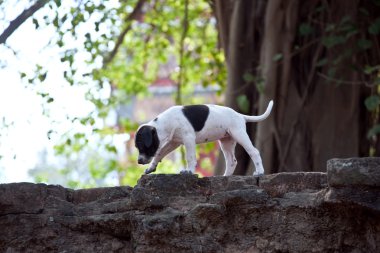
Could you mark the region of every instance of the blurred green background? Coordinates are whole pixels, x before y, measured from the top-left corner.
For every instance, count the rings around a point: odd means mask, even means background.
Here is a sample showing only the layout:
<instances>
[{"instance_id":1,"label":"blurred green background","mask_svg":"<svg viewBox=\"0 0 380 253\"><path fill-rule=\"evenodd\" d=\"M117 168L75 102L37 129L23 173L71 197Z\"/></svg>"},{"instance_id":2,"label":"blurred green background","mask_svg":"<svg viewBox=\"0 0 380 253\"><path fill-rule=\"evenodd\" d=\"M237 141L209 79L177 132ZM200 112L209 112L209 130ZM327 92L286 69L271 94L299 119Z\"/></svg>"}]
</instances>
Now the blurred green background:
<instances>
[{"instance_id":1,"label":"blurred green background","mask_svg":"<svg viewBox=\"0 0 380 253\"><path fill-rule=\"evenodd\" d=\"M227 105L242 113L253 115L263 111L272 98L275 102L272 116L263 123L247 125L247 132L261 153L266 173L290 171L324 171L326 160L334 157L377 156L380 152L380 97L379 93L380 75L380 32L380 1L264 1L238 0L234 1L144 0L111 1L2 0L0 6L0 182L29 181L56 184L77 188L117 185L135 185L145 168L136 163L137 153L133 140L138 125L151 119L170 106L177 104L213 103ZM197 171L202 177L223 173L224 159L220 158L217 143L208 143L197 147L198 164ZM176 173L184 166L183 151L179 149L161 163L155 173ZM252 164L245 151L238 147L236 153L239 163L235 174L252 174Z\"/></svg>"}]
</instances>

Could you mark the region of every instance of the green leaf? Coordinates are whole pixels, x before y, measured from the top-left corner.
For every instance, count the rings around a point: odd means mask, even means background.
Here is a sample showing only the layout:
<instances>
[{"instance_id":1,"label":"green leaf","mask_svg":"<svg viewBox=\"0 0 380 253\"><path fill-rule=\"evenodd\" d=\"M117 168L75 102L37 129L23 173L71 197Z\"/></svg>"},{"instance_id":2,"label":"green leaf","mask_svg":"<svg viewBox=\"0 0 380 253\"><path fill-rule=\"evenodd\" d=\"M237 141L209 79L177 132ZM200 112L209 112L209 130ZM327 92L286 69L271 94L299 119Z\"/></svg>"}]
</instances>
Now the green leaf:
<instances>
[{"instance_id":1,"label":"green leaf","mask_svg":"<svg viewBox=\"0 0 380 253\"><path fill-rule=\"evenodd\" d=\"M367 138L371 138L371 137L375 136L380 133L380 125L378 124L375 125L369 130L367 134Z\"/></svg>"},{"instance_id":2,"label":"green leaf","mask_svg":"<svg viewBox=\"0 0 380 253\"><path fill-rule=\"evenodd\" d=\"M236 98L237 99L237 103L240 110L244 113L248 113L249 111L249 101L246 95L241 95Z\"/></svg>"},{"instance_id":3,"label":"green leaf","mask_svg":"<svg viewBox=\"0 0 380 253\"><path fill-rule=\"evenodd\" d=\"M346 35L345 33L345 38L348 39L353 36L359 33L359 30L355 28L354 28L351 30L347 31Z\"/></svg>"},{"instance_id":4,"label":"green leaf","mask_svg":"<svg viewBox=\"0 0 380 253\"><path fill-rule=\"evenodd\" d=\"M283 54L281 53L276 54L273 58L273 62L274 61L276 62L279 61L283 58Z\"/></svg>"},{"instance_id":5,"label":"green leaf","mask_svg":"<svg viewBox=\"0 0 380 253\"><path fill-rule=\"evenodd\" d=\"M136 129L137 129L138 125L137 123L129 119L120 119L120 124L124 130L128 132L133 131Z\"/></svg>"},{"instance_id":6,"label":"green leaf","mask_svg":"<svg viewBox=\"0 0 380 253\"><path fill-rule=\"evenodd\" d=\"M47 103L52 103L54 100L54 98L50 97L47 99Z\"/></svg>"},{"instance_id":7,"label":"green leaf","mask_svg":"<svg viewBox=\"0 0 380 253\"><path fill-rule=\"evenodd\" d=\"M320 60L316 63L317 68L318 67L320 67L326 65L328 63L328 59L326 58L324 58Z\"/></svg>"},{"instance_id":8,"label":"green leaf","mask_svg":"<svg viewBox=\"0 0 380 253\"><path fill-rule=\"evenodd\" d=\"M373 73L378 70L380 70L380 65L370 66L368 66L368 65L364 67L364 73L368 75L372 74Z\"/></svg>"},{"instance_id":9,"label":"green leaf","mask_svg":"<svg viewBox=\"0 0 380 253\"><path fill-rule=\"evenodd\" d=\"M380 77L376 76L374 80L373 81L373 85L380 85ZM378 91L380 88L380 87L378 87Z\"/></svg>"},{"instance_id":10,"label":"green leaf","mask_svg":"<svg viewBox=\"0 0 380 253\"><path fill-rule=\"evenodd\" d=\"M58 39L57 44L59 47L63 47L64 45L64 44L63 40L59 40ZM61 60L62 62L62 57Z\"/></svg>"},{"instance_id":11,"label":"green leaf","mask_svg":"<svg viewBox=\"0 0 380 253\"><path fill-rule=\"evenodd\" d=\"M364 103L365 103L366 108L370 111L372 111L376 109L380 104L380 97L377 95L373 95L365 99Z\"/></svg>"},{"instance_id":12,"label":"green leaf","mask_svg":"<svg viewBox=\"0 0 380 253\"><path fill-rule=\"evenodd\" d=\"M67 183L68 187L74 189L79 188L80 182L73 180L70 179Z\"/></svg>"},{"instance_id":13,"label":"green leaf","mask_svg":"<svg viewBox=\"0 0 380 253\"><path fill-rule=\"evenodd\" d=\"M337 45L342 44L347 41L346 40L345 37L341 36L331 35L332 36L323 37L322 40L322 44L328 48L331 48Z\"/></svg>"},{"instance_id":14,"label":"green leaf","mask_svg":"<svg viewBox=\"0 0 380 253\"><path fill-rule=\"evenodd\" d=\"M366 50L371 48L373 43L372 42L372 41L364 39L359 39L357 43L358 47L363 50Z\"/></svg>"},{"instance_id":15,"label":"green leaf","mask_svg":"<svg viewBox=\"0 0 380 253\"><path fill-rule=\"evenodd\" d=\"M377 18L368 28L368 32L373 35L378 35L380 32L380 18Z\"/></svg>"},{"instance_id":16,"label":"green leaf","mask_svg":"<svg viewBox=\"0 0 380 253\"><path fill-rule=\"evenodd\" d=\"M55 145L53 148L55 152L55 154L60 155L64 154L65 149L65 145L63 144L59 145Z\"/></svg>"},{"instance_id":17,"label":"green leaf","mask_svg":"<svg viewBox=\"0 0 380 253\"><path fill-rule=\"evenodd\" d=\"M53 21L53 25L56 27L59 27L59 20L58 16L56 16Z\"/></svg>"},{"instance_id":18,"label":"green leaf","mask_svg":"<svg viewBox=\"0 0 380 253\"><path fill-rule=\"evenodd\" d=\"M243 80L248 83L252 83L255 79L255 78L251 73L247 72L243 75Z\"/></svg>"},{"instance_id":19,"label":"green leaf","mask_svg":"<svg viewBox=\"0 0 380 253\"><path fill-rule=\"evenodd\" d=\"M57 7L60 7L61 5L61 0L54 0L55 4L56 2Z\"/></svg>"},{"instance_id":20,"label":"green leaf","mask_svg":"<svg viewBox=\"0 0 380 253\"><path fill-rule=\"evenodd\" d=\"M335 30L336 26L336 24L327 24L325 30L326 32L330 32L334 30Z\"/></svg>"},{"instance_id":21,"label":"green leaf","mask_svg":"<svg viewBox=\"0 0 380 253\"><path fill-rule=\"evenodd\" d=\"M37 92L37 94L44 98L45 97L49 95L49 93L39 92Z\"/></svg>"},{"instance_id":22,"label":"green leaf","mask_svg":"<svg viewBox=\"0 0 380 253\"><path fill-rule=\"evenodd\" d=\"M54 132L54 130L50 129L47 133L47 137L50 141L51 137L51 136Z\"/></svg>"},{"instance_id":23,"label":"green leaf","mask_svg":"<svg viewBox=\"0 0 380 253\"><path fill-rule=\"evenodd\" d=\"M74 136L75 139L77 140L85 137L85 134L81 133L75 133Z\"/></svg>"},{"instance_id":24,"label":"green leaf","mask_svg":"<svg viewBox=\"0 0 380 253\"><path fill-rule=\"evenodd\" d=\"M33 20L32 21L35 26L36 29L40 28L39 27L39 23L37 19L33 18Z\"/></svg>"},{"instance_id":25,"label":"green leaf","mask_svg":"<svg viewBox=\"0 0 380 253\"><path fill-rule=\"evenodd\" d=\"M264 81L264 79L261 78L257 80L256 83L256 87L259 93L262 94L264 93L264 84L265 86Z\"/></svg>"},{"instance_id":26,"label":"green leaf","mask_svg":"<svg viewBox=\"0 0 380 253\"><path fill-rule=\"evenodd\" d=\"M46 79L47 73L46 71L45 73L41 74L38 75L38 79L42 82Z\"/></svg>"},{"instance_id":27,"label":"green leaf","mask_svg":"<svg viewBox=\"0 0 380 253\"><path fill-rule=\"evenodd\" d=\"M115 153L116 155L117 151L117 150L115 146L113 145L108 144L105 146L107 151L113 153Z\"/></svg>"},{"instance_id":28,"label":"green leaf","mask_svg":"<svg viewBox=\"0 0 380 253\"><path fill-rule=\"evenodd\" d=\"M336 72L336 68L334 67L332 67L328 69L328 74L327 72L328 77L332 78L335 77Z\"/></svg>"},{"instance_id":29,"label":"green leaf","mask_svg":"<svg viewBox=\"0 0 380 253\"><path fill-rule=\"evenodd\" d=\"M341 19L340 24L343 24L348 22L352 20L350 16L348 15L346 15Z\"/></svg>"},{"instance_id":30,"label":"green leaf","mask_svg":"<svg viewBox=\"0 0 380 253\"><path fill-rule=\"evenodd\" d=\"M302 36L306 36L311 34L311 32L312 34L314 30L313 28L310 24L306 23L302 23L299 28L299 34Z\"/></svg>"}]
</instances>

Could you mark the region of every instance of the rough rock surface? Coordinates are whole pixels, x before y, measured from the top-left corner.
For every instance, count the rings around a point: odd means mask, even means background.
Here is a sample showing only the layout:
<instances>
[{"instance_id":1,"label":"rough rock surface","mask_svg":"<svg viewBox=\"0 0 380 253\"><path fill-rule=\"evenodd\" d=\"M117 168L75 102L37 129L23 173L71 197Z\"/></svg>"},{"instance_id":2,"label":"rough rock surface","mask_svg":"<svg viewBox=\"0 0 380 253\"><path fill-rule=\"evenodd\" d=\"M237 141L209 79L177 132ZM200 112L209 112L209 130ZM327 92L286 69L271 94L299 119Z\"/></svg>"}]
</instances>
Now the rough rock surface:
<instances>
[{"instance_id":1,"label":"rough rock surface","mask_svg":"<svg viewBox=\"0 0 380 253\"><path fill-rule=\"evenodd\" d=\"M0 252L175 252L380 252L380 191L378 178L380 158L351 159L351 164L345 160L334 160L329 162L327 173L283 173L263 176L260 180L249 176L216 177L202 178L192 175L155 175L143 176L136 187L120 187L73 190L51 185L24 183L0 185Z\"/></svg>"},{"instance_id":2,"label":"rough rock surface","mask_svg":"<svg viewBox=\"0 0 380 253\"><path fill-rule=\"evenodd\" d=\"M328 178L330 186L336 187L345 186L371 186L380 187L380 158L376 157L369 157L360 159L356 158L340 159L332 159L328 161L327 166L328 174Z\"/></svg>"}]
</instances>

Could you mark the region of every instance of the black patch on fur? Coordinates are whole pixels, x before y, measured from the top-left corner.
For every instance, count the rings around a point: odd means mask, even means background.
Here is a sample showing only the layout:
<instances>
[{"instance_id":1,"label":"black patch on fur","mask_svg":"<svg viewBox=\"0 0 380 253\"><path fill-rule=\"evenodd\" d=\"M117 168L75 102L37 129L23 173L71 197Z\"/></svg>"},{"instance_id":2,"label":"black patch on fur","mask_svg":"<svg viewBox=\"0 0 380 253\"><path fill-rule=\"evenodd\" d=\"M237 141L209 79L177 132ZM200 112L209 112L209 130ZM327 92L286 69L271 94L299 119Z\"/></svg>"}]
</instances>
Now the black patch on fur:
<instances>
[{"instance_id":1,"label":"black patch on fur","mask_svg":"<svg viewBox=\"0 0 380 253\"><path fill-rule=\"evenodd\" d=\"M144 126L140 128L136 134L135 141L135 145L137 149L138 149L140 154L143 154L148 157L153 157L155 154L157 150L159 145L159 141L156 128L152 126Z\"/></svg>"},{"instance_id":2,"label":"black patch on fur","mask_svg":"<svg viewBox=\"0 0 380 253\"><path fill-rule=\"evenodd\" d=\"M201 131L203 128L208 117L209 113L209 107L205 105L187 105L189 106L184 106L182 110L185 116L191 124L196 132Z\"/></svg>"}]
</instances>

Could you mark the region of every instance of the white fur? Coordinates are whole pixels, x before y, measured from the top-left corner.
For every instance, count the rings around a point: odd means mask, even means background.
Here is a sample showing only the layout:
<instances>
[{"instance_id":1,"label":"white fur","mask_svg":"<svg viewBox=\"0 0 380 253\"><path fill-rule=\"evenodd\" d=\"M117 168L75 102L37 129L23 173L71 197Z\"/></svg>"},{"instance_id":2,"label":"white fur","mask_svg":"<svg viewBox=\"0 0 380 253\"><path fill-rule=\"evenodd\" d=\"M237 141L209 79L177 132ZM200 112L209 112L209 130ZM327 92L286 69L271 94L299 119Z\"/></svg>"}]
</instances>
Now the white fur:
<instances>
[{"instance_id":1,"label":"white fur","mask_svg":"<svg viewBox=\"0 0 380 253\"><path fill-rule=\"evenodd\" d=\"M259 152L252 144L246 131L246 122L257 122L266 119L270 114L274 101L270 101L265 113L259 116L249 116L238 113L231 108L215 105L207 105L209 108L209 114L204 126L201 131L195 132L191 124L184 115L182 111L183 106L174 106L165 111L158 116L158 120L153 120L139 127L148 125L156 128L158 137L160 141L158 149L146 173L154 172L159 162L168 154L179 146L184 144L186 151L187 168L184 172L190 172L194 173L196 165L196 154L195 145L199 143L209 142L219 140L219 142L225 158L226 164L225 176L232 175L237 164L234 152L237 142L246 150L253 162L256 169L253 175L260 175L264 173L264 170Z\"/></svg>"}]
</instances>

